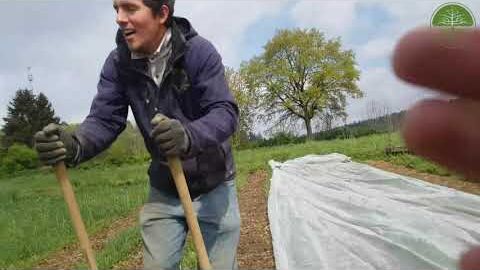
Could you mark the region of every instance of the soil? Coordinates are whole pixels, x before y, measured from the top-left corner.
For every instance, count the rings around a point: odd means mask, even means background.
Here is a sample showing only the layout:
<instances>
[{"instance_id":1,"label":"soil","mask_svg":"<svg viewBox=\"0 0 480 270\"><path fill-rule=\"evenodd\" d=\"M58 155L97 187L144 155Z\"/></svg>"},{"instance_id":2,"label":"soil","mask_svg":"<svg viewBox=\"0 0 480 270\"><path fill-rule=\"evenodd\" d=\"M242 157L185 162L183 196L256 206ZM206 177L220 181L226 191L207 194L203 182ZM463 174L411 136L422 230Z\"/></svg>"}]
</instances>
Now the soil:
<instances>
[{"instance_id":1,"label":"soil","mask_svg":"<svg viewBox=\"0 0 480 270\"><path fill-rule=\"evenodd\" d=\"M249 176L247 183L241 189L238 194L239 205L241 214L241 233L237 256L239 269L275 269L272 244L270 231L267 214L267 195L264 189L266 179L268 174L264 171L259 171ZM113 269L140 269L143 267L142 260L142 252L140 247L130 258L116 265Z\"/></svg>"},{"instance_id":2,"label":"soil","mask_svg":"<svg viewBox=\"0 0 480 270\"><path fill-rule=\"evenodd\" d=\"M249 176L248 183L240 190L239 197L239 202L242 220L240 242L238 249L238 261L240 269L275 269L271 236L267 213L267 195L264 189L267 178L267 172L263 171L259 171Z\"/></svg>"},{"instance_id":3,"label":"soil","mask_svg":"<svg viewBox=\"0 0 480 270\"><path fill-rule=\"evenodd\" d=\"M113 269L118 270L126 269L133 270L139 270L143 268L143 251L141 247L138 247L127 259L119 263L113 267Z\"/></svg>"}]
</instances>

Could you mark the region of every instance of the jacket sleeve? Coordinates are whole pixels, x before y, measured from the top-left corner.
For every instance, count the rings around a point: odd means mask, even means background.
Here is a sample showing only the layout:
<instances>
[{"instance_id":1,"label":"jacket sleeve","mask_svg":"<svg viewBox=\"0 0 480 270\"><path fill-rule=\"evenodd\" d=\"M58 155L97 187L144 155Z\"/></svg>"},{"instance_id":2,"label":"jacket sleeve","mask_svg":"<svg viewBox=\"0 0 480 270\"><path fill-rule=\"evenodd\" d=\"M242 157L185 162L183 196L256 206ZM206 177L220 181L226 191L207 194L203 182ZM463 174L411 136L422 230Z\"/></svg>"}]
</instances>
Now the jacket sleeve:
<instances>
[{"instance_id":1,"label":"jacket sleeve","mask_svg":"<svg viewBox=\"0 0 480 270\"><path fill-rule=\"evenodd\" d=\"M74 135L80 144L80 152L76 163L85 161L95 156L110 146L117 137L126 127L126 121L128 114L128 101L118 77L118 72L114 61L115 55L115 51L113 51L106 60L101 72L99 82L97 88L97 93L93 100L89 114L77 130Z\"/></svg>"},{"instance_id":2,"label":"jacket sleeve","mask_svg":"<svg viewBox=\"0 0 480 270\"><path fill-rule=\"evenodd\" d=\"M228 87L224 73L224 67L219 54L209 42L201 47L200 51L210 51L200 62L198 70L195 77L192 81L195 91L199 91L200 95L198 100L202 116L194 121L186 124L186 129L190 139L190 148L186 156L194 156L211 146L217 146L224 142L235 132L238 122L238 108Z\"/></svg>"}]
</instances>

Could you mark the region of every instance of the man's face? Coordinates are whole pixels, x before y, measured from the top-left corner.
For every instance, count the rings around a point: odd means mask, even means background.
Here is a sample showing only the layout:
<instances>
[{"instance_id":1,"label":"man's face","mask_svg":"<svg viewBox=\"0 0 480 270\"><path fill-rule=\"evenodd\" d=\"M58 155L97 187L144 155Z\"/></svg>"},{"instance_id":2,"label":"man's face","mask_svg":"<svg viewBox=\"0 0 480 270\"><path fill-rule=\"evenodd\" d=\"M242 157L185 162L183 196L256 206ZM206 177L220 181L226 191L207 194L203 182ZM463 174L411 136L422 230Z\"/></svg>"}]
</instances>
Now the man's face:
<instances>
[{"instance_id":1,"label":"man's face","mask_svg":"<svg viewBox=\"0 0 480 270\"><path fill-rule=\"evenodd\" d=\"M119 26L128 45L129 49L133 52L145 54L150 54L156 51L162 39L166 29L165 24L167 17L166 15L160 16L154 16L150 9L145 5L142 0L113 0L113 6L117 13L116 21ZM165 7L168 14L168 8Z\"/></svg>"}]
</instances>

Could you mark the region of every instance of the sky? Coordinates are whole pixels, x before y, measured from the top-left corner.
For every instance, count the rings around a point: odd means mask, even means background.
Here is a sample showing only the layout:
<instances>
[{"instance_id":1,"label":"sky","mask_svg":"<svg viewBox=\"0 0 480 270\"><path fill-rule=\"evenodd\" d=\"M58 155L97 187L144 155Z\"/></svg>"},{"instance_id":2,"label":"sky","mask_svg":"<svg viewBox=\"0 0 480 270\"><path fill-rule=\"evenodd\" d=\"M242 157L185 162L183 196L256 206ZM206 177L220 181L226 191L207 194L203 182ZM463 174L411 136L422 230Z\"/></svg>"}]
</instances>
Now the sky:
<instances>
[{"instance_id":1,"label":"sky","mask_svg":"<svg viewBox=\"0 0 480 270\"><path fill-rule=\"evenodd\" d=\"M434 95L432 91L408 85L396 79L391 68L391 56L396 43L407 31L422 26L429 26L431 17L437 7L449 1L381 1L377 0L337 1L306 0L302 1L264 0L176 0L175 15L188 18L197 31L212 42L222 56L224 64L237 69L243 61L247 61L263 52L263 47L275 34L278 29L307 28L318 28L330 39L340 37L342 41L342 49L354 51L358 68L361 74L358 86L364 93L364 98L357 100L349 99L347 110L349 122L358 121L369 117L369 106L374 103L391 112L407 109L420 99ZM19 88L33 87L35 93L43 92L52 103L57 115L67 123L79 123L86 117L96 90L99 74L106 57L115 47L114 39L117 28L111 0L26 0L12 1L0 0L0 24L3 30L0 47L0 126L7 114L7 106ZM480 19L480 1L457 1L469 7L478 22ZM28 66L33 76L33 84L28 81Z\"/></svg>"}]
</instances>

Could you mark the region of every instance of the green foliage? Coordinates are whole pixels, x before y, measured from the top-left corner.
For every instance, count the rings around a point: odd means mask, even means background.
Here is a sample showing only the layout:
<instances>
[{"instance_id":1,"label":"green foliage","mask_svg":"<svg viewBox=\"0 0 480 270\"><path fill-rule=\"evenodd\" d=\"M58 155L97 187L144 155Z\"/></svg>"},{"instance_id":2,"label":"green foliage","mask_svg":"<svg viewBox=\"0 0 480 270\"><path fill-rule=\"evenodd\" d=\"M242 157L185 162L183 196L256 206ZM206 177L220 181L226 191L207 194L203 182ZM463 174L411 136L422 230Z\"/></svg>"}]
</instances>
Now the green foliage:
<instances>
[{"instance_id":1,"label":"green foliage","mask_svg":"<svg viewBox=\"0 0 480 270\"><path fill-rule=\"evenodd\" d=\"M113 165L118 166L126 164L133 164L141 162L148 161L150 158L149 154L145 148L143 138L138 129L129 122L128 122L126 128L108 149L96 157L80 166L83 168L99 167L107 165Z\"/></svg>"},{"instance_id":2,"label":"green foliage","mask_svg":"<svg viewBox=\"0 0 480 270\"><path fill-rule=\"evenodd\" d=\"M24 145L18 144L14 144L10 146L4 155L0 157L1 164L0 167L0 171L7 174L11 174L20 171L37 168L38 164L38 161L36 152L28 147Z\"/></svg>"},{"instance_id":3,"label":"green foliage","mask_svg":"<svg viewBox=\"0 0 480 270\"><path fill-rule=\"evenodd\" d=\"M316 29L303 30L299 29L293 30L280 30L265 46L265 51L259 56L241 65L241 73L245 79L248 87L258 94L260 107L267 113L266 120L275 119L280 121L293 120L302 120L305 124L308 138L311 138L312 132L311 120L315 117L319 117L330 123L335 118L342 118L346 116L345 108L347 95L354 98L362 97L362 93L356 84L360 77L360 73L356 66L354 53L350 50L342 50L340 39L326 40L323 34Z\"/></svg>"},{"instance_id":4,"label":"green foliage","mask_svg":"<svg viewBox=\"0 0 480 270\"><path fill-rule=\"evenodd\" d=\"M239 121L237 130L232 137L232 146L237 149L245 147L248 143L249 135L253 130L253 125L255 118L254 114L257 103L257 99L255 96L255 92L248 88L246 84L246 81L242 74L229 67L226 67L225 74L226 79L228 83L230 89L236 101L239 108Z\"/></svg>"},{"instance_id":5,"label":"green foliage","mask_svg":"<svg viewBox=\"0 0 480 270\"><path fill-rule=\"evenodd\" d=\"M386 130L378 129L373 128L369 126L359 126L353 127L345 126L343 127L335 128L330 130L324 131L318 133L313 135L315 140L327 140L340 139L357 138L377 134L382 134L387 132Z\"/></svg>"},{"instance_id":6,"label":"green foliage","mask_svg":"<svg viewBox=\"0 0 480 270\"><path fill-rule=\"evenodd\" d=\"M3 130L0 129L0 152L2 149L3 151L4 145L1 144L1 142L4 142L4 138L5 134L4 134Z\"/></svg>"},{"instance_id":7,"label":"green foliage","mask_svg":"<svg viewBox=\"0 0 480 270\"><path fill-rule=\"evenodd\" d=\"M190 236L187 240L183 253L183 255L182 259L180 263L180 269L198 269L197 264L197 258L192 239Z\"/></svg>"},{"instance_id":8,"label":"green foliage","mask_svg":"<svg viewBox=\"0 0 480 270\"><path fill-rule=\"evenodd\" d=\"M54 116L55 113L50 102L45 95L41 93L36 97L32 90L24 89L19 89L7 108L7 117L3 118L5 122L3 129L4 134L3 143L7 147L15 143L20 143L33 147L33 135L49 123L59 123L60 119Z\"/></svg>"},{"instance_id":9,"label":"green foliage","mask_svg":"<svg viewBox=\"0 0 480 270\"><path fill-rule=\"evenodd\" d=\"M2 171L1 164L3 164L3 159L7 153L8 149L0 146L0 172Z\"/></svg>"},{"instance_id":10,"label":"green foliage","mask_svg":"<svg viewBox=\"0 0 480 270\"><path fill-rule=\"evenodd\" d=\"M135 164L144 162L150 159L149 153L145 150L143 139L138 129L128 122L125 130L112 145L111 147L90 161L80 165L81 170L96 167L102 167L111 165L120 166L126 164ZM13 144L8 150L0 148L0 174L9 175L13 173L23 171L29 169L35 169L39 165L35 151L23 145L17 144ZM73 131L78 127L78 123L62 127L69 131Z\"/></svg>"},{"instance_id":11,"label":"green foliage","mask_svg":"<svg viewBox=\"0 0 480 270\"><path fill-rule=\"evenodd\" d=\"M305 142L305 138L296 137L294 134L285 132L277 132L272 138L260 140L253 143L252 142L252 147L267 147L283 145L294 144L303 143Z\"/></svg>"},{"instance_id":12,"label":"green foliage","mask_svg":"<svg viewBox=\"0 0 480 270\"><path fill-rule=\"evenodd\" d=\"M394 132L399 130L404 117L406 112L404 111L389 114L354 123L335 128L317 133L313 135L315 140L324 140L341 139L356 138L376 134L382 134Z\"/></svg>"}]
</instances>

